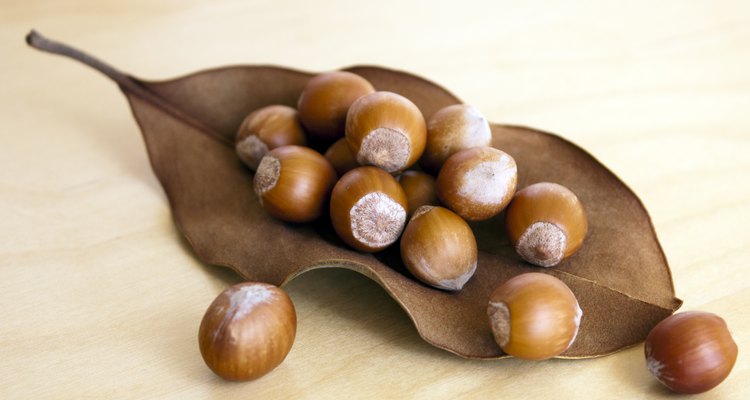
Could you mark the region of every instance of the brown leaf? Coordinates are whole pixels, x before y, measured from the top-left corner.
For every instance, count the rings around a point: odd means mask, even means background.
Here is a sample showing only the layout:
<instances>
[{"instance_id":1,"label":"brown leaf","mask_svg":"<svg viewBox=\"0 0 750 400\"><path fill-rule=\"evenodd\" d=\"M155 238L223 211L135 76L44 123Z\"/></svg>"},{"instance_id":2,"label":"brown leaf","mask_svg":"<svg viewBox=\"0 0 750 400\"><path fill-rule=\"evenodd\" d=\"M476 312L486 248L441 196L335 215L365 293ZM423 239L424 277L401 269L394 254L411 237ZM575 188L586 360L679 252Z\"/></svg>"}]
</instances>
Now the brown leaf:
<instances>
[{"instance_id":1,"label":"brown leaf","mask_svg":"<svg viewBox=\"0 0 750 400\"><path fill-rule=\"evenodd\" d=\"M426 342L466 358L499 358L505 356L493 340L485 312L490 292L498 285L518 273L540 270L519 260L505 238L501 216L473 225L480 250L477 272L460 293L438 291L415 281L403 267L396 246L378 254L363 254L349 249L337 238L326 218L314 224L294 225L281 222L264 213L251 187L251 176L236 157L232 145L236 129L248 113L267 104L294 104L311 74L270 66L249 66L214 69L163 82L147 82L130 77L82 53L32 32L26 39L33 47L73 57L103 72L117 82L128 99L145 140L152 167L167 194L176 224L202 262L230 267L246 279L282 285L306 271L317 268L337 267L355 270L379 283L405 310ZM618 178L585 151L558 136L528 128L495 124L493 128L493 145L514 156L519 166L519 188L538 181L554 181L569 187L579 196L589 215L589 234L581 250L558 266L544 271L566 281L577 297L584 312L578 339L561 357L580 358L605 355L642 341L652 327L682 305L675 297L670 272L649 217L640 200ZM446 105L461 102L455 96L431 82L406 73L374 67L355 67L347 69L368 79L377 89L397 92L413 100L427 117Z\"/></svg>"}]
</instances>

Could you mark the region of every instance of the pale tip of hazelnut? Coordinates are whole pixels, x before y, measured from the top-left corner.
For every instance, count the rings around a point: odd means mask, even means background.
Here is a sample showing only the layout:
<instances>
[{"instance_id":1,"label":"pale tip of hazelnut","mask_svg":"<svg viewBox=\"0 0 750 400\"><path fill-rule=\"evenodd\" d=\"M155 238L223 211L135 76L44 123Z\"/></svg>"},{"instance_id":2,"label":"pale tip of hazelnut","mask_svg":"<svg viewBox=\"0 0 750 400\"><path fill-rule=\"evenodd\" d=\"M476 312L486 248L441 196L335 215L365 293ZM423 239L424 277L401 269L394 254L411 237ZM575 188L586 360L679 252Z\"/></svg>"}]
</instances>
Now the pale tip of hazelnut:
<instances>
[{"instance_id":1,"label":"pale tip of hazelnut","mask_svg":"<svg viewBox=\"0 0 750 400\"><path fill-rule=\"evenodd\" d=\"M471 146L477 144L482 145L491 142L492 132L489 124L486 118L474 107L470 107L467 116L467 125L469 133L464 143L464 146Z\"/></svg>"},{"instance_id":2,"label":"pale tip of hazelnut","mask_svg":"<svg viewBox=\"0 0 750 400\"><path fill-rule=\"evenodd\" d=\"M465 115L462 115L462 119L465 125L465 129L467 133L465 136L458 136L459 138L463 138L461 145L462 148L468 148L478 146L486 146L491 142L492 136L491 128L487 120L478 109L472 106L461 105L465 111Z\"/></svg>"},{"instance_id":3,"label":"pale tip of hazelnut","mask_svg":"<svg viewBox=\"0 0 750 400\"><path fill-rule=\"evenodd\" d=\"M382 127L373 130L365 136L356 157L358 162L363 165L374 165L390 173L396 172L405 168L410 154L410 143L408 138L403 132L389 128Z\"/></svg>"},{"instance_id":4,"label":"pale tip of hazelnut","mask_svg":"<svg viewBox=\"0 0 750 400\"><path fill-rule=\"evenodd\" d=\"M490 302L488 308L488 314L492 331L496 342L500 345L501 348L506 346L510 339L510 332L511 328L510 321L510 312L506 303L502 302Z\"/></svg>"},{"instance_id":5,"label":"pale tip of hazelnut","mask_svg":"<svg viewBox=\"0 0 750 400\"><path fill-rule=\"evenodd\" d=\"M406 211L400 204L384 193L380 192L371 192L359 199L350 210L351 230L356 240L373 248L383 248L395 242L401 234L406 220Z\"/></svg>"},{"instance_id":6,"label":"pale tip of hazelnut","mask_svg":"<svg viewBox=\"0 0 750 400\"><path fill-rule=\"evenodd\" d=\"M219 334L223 333L224 329L231 324L234 320L240 320L250 314L257 305L271 301L269 300L275 295L268 287L261 285L251 285L239 287L231 295L227 309L217 308L215 312L224 314L221 322L214 332L212 336L215 342Z\"/></svg>"},{"instance_id":7,"label":"pale tip of hazelnut","mask_svg":"<svg viewBox=\"0 0 750 400\"><path fill-rule=\"evenodd\" d=\"M583 312L579 304L576 303L576 309L577 307L575 318L574 316L575 331L571 339L566 348L566 350L574 343L580 330L580 323L582 318Z\"/></svg>"},{"instance_id":8,"label":"pale tip of hazelnut","mask_svg":"<svg viewBox=\"0 0 750 400\"><path fill-rule=\"evenodd\" d=\"M656 379L660 382L665 385L672 383L676 379L671 375L665 372L666 365L653 357L649 348L646 344L646 367Z\"/></svg>"},{"instance_id":9,"label":"pale tip of hazelnut","mask_svg":"<svg viewBox=\"0 0 750 400\"><path fill-rule=\"evenodd\" d=\"M531 224L519 238L516 250L521 257L527 261L535 265L545 267L551 267L557 265L563 259L564 253L567 243L567 237L564 231L559 227L552 223L542 221Z\"/></svg>"},{"instance_id":10,"label":"pale tip of hazelnut","mask_svg":"<svg viewBox=\"0 0 750 400\"><path fill-rule=\"evenodd\" d=\"M470 270L463 274L459 276L452 279L447 279L439 281L435 286L438 288L447 290L452 291L457 291L462 289L465 285L473 276L475 272L478 264L474 262L473 266Z\"/></svg>"},{"instance_id":11,"label":"pale tip of hazelnut","mask_svg":"<svg viewBox=\"0 0 750 400\"><path fill-rule=\"evenodd\" d=\"M259 163L269 150L267 145L255 135L250 135L237 143L235 147L238 157L249 167L254 171L258 168Z\"/></svg>"},{"instance_id":12,"label":"pale tip of hazelnut","mask_svg":"<svg viewBox=\"0 0 750 400\"><path fill-rule=\"evenodd\" d=\"M253 183L255 193L260 197L262 195L275 187L279 178L281 167L279 159L270 155L266 155L262 159L256 171Z\"/></svg>"},{"instance_id":13,"label":"pale tip of hazelnut","mask_svg":"<svg viewBox=\"0 0 750 400\"><path fill-rule=\"evenodd\" d=\"M416 209L412 215L410 220L413 220L419 217L428 212L436 206L428 205L424 205Z\"/></svg>"},{"instance_id":14,"label":"pale tip of hazelnut","mask_svg":"<svg viewBox=\"0 0 750 400\"><path fill-rule=\"evenodd\" d=\"M647 368L653 376L663 384L665 385L674 381L674 377L664 372L666 365L658 360L653 356L652 349L649 342L646 342L645 347Z\"/></svg>"},{"instance_id":15,"label":"pale tip of hazelnut","mask_svg":"<svg viewBox=\"0 0 750 400\"><path fill-rule=\"evenodd\" d=\"M485 161L479 163L468 171L463 177L458 187L458 192L462 197L474 199L477 203L492 205L498 203L499 200L507 197L509 192L515 189L517 174L517 167L515 162L510 156L503 154L499 160Z\"/></svg>"}]
</instances>

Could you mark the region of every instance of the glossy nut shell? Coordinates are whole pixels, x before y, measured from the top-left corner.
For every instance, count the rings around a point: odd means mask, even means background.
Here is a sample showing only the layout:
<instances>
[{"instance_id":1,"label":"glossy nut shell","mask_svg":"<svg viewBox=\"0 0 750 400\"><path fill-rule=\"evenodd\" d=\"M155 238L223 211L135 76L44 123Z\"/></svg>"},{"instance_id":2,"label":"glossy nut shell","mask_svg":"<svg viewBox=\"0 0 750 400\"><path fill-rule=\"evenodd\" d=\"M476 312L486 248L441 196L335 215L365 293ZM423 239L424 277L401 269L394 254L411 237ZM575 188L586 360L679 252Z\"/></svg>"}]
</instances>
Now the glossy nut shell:
<instances>
[{"instance_id":1,"label":"glossy nut shell","mask_svg":"<svg viewBox=\"0 0 750 400\"><path fill-rule=\"evenodd\" d=\"M509 206L506 213L506 231L511 242L519 255L527 261L538 266L549 267L559 264L563 260L576 252L582 245L588 229L587 219L582 204L574 193L562 185L546 182L531 185L517 192Z\"/></svg>"},{"instance_id":2,"label":"glossy nut shell","mask_svg":"<svg viewBox=\"0 0 750 400\"><path fill-rule=\"evenodd\" d=\"M407 202L405 193L394 177L379 168L371 167L360 167L347 172L336 184L331 195L330 210L331 220L334 228L339 237L350 246L360 251L371 252L382 250L398 240L406 221Z\"/></svg>"},{"instance_id":3,"label":"glossy nut shell","mask_svg":"<svg viewBox=\"0 0 750 400\"><path fill-rule=\"evenodd\" d=\"M201 354L208 367L215 373L226 380L239 381L253 380L262 376L274 369L286 358L294 342L297 323L295 309L288 295L282 290L275 286L263 283L243 283L230 287L219 295L208 308L202 320L199 330L199 345Z\"/></svg>"},{"instance_id":4,"label":"glossy nut shell","mask_svg":"<svg viewBox=\"0 0 750 400\"><path fill-rule=\"evenodd\" d=\"M283 146L269 151L260 163L253 180L254 191L258 196L262 207L270 214L279 219L290 222L309 222L319 217L324 211L331 191L336 181L336 172L324 156L311 149L299 146Z\"/></svg>"},{"instance_id":5,"label":"glossy nut shell","mask_svg":"<svg viewBox=\"0 0 750 400\"><path fill-rule=\"evenodd\" d=\"M360 97L375 91L373 87L367 80L360 76L346 71L334 71L317 75L309 80L298 101L298 109L303 126L309 131L311 135L321 140L330 141L343 137L345 128L346 117L349 107Z\"/></svg>"},{"instance_id":6,"label":"glossy nut shell","mask_svg":"<svg viewBox=\"0 0 750 400\"><path fill-rule=\"evenodd\" d=\"M421 281L436 288L453 291L460 290L473 275L477 266L477 244L471 228L461 217L446 208L430 206L423 206L416 211L404 230L400 243L400 249L402 260L409 271Z\"/></svg>"},{"instance_id":7,"label":"glossy nut shell","mask_svg":"<svg viewBox=\"0 0 750 400\"><path fill-rule=\"evenodd\" d=\"M461 150L476 147L482 147L491 145L492 134L490 126L487 120L475 107L464 104L454 104L439 110L431 116L427 122L427 137L425 149L419 161L421 167L425 170L436 174L448 157Z\"/></svg>"},{"instance_id":8,"label":"glossy nut shell","mask_svg":"<svg viewBox=\"0 0 750 400\"><path fill-rule=\"evenodd\" d=\"M412 215L417 208L428 205L435 206L439 204L436 192L436 185L435 178L428 174L420 171L409 170L404 172L398 176L398 180L404 190L407 197L408 207L408 215Z\"/></svg>"},{"instance_id":9,"label":"glossy nut shell","mask_svg":"<svg viewBox=\"0 0 750 400\"><path fill-rule=\"evenodd\" d=\"M518 358L530 360L540 360L555 357L570 347L578 334L582 313L575 296L565 283L550 275L539 273L524 273L509 280L500 286L491 294L488 309L489 320L496 342L508 354Z\"/></svg>"},{"instance_id":10,"label":"glossy nut shell","mask_svg":"<svg viewBox=\"0 0 750 400\"><path fill-rule=\"evenodd\" d=\"M341 138L335 142L328 148L324 154L324 157L329 160L329 161L336 171L339 177L342 176L349 171L360 166L356 160L345 138Z\"/></svg>"},{"instance_id":11,"label":"glossy nut shell","mask_svg":"<svg viewBox=\"0 0 750 400\"><path fill-rule=\"evenodd\" d=\"M476 221L490 218L501 212L511 200L515 192L517 181L517 167L514 159L503 151L490 147L476 147L457 152L448 158L441 169L436 182L437 194L442 203L462 217L470 221Z\"/></svg>"},{"instance_id":12,"label":"glossy nut shell","mask_svg":"<svg viewBox=\"0 0 750 400\"><path fill-rule=\"evenodd\" d=\"M420 111L414 103L402 96L391 92L376 92L360 98L352 104L347 116L346 127L346 137L350 147L358 162L362 165L371 165L376 166L390 173L395 174L411 166L419 159L424 149L426 138L426 127L424 119Z\"/></svg>"},{"instance_id":13,"label":"glossy nut shell","mask_svg":"<svg viewBox=\"0 0 750 400\"><path fill-rule=\"evenodd\" d=\"M690 394L705 392L715 387L727 378L735 364L738 353L738 348L732 337L724 320L715 314L704 312L694 311L675 314L658 323L647 336L644 347L648 370L661 382L675 392Z\"/></svg>"},{"instance_id":14,"label":"glossy nut shell","mask_svg":"<svg viewBox=\"0 0 750 400\"><path fill-rule=\"evenodd\" d=\"M270 105L254 111L246 117L238 130L235 143L235 149L238 156L250 169L255 170L263 157L269 150L286 145L305 145L306 141L304 130L299 120L298 112L293 108L283 105Z\"/></svg>"}]
</instances>

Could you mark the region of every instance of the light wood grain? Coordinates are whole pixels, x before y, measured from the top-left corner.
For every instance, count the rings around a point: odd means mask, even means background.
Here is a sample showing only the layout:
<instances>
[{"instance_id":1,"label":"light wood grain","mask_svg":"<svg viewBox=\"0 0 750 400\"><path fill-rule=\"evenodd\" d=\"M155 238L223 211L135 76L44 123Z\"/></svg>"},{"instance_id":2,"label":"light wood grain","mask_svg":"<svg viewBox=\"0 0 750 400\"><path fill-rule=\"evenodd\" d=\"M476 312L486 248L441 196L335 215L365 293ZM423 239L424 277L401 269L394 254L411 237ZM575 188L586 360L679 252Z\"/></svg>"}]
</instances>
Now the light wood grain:
<instances>
[{"instance_id":1,"label":"light wood grain","mask_svg":"<svg viewBox=\"0 0 750 400\"><path fill-rule=\"evenodd\" d=\"M354 64L375 64L411 71L440 83L496 121L529 125L561 134L591 152L637 192L648 208L672 268L677 295L686 301L683 309L707 310L725 317L741 350L737 364L727 381L704 398L748 398L750 326L746 311L750 306L750 177L750 3L743 1L524 2L512 1L413 3L402 1L355 2L229 1L4 1L0 9L0 166L0 398L536 398L649 398L669 395L646 371L641 345L605 358L577 361L467 361L423 343L405 315L378 285L350 271L322 270L302 275L286 287L298 308L299 332L291 355L275 372L253 383L223 383L204 366L197 347L197 329L204 310L217 293L239 279L232 272L198 263L174 228L164 194L150 170L140 135L122 95L112 83L75 63L28 50L22 38L30 28L81 47L138 76L157 80L225 64L271 63L317 72Z\"/></svg>"}]
</instances>

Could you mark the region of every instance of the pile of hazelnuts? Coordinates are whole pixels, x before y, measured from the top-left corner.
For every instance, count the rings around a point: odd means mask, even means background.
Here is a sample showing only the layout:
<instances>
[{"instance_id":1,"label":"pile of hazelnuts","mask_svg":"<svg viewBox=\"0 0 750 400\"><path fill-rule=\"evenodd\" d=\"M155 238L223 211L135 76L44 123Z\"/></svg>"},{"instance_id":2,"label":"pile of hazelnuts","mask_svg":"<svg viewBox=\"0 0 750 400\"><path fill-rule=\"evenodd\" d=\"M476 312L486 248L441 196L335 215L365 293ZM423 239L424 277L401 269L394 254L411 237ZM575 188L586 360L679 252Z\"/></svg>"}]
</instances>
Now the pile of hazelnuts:
<instances>
[{"instance_id":1,"label":"pile of hazelnuts","mask_svg":"<svg viewBox=\"0 0 750 400\"><path fill-rule=\"evenodd\" d=\"M303 224L329 214L333 229L344 243L361 252L379 252L400 240L401 259L408 270L419 281L441 290L458 291L472 278L477 266L477 244L468 221L487 220L505 210L506 235L521 258L540 267L553 267L582 247L588 224L582 204L572 190L552 182L537 183L517 191L517 165L512 156L491 146L492 134L488 121L472 106L457 103L439 110L426 120L417 106L399 94L376 90L367 80L356 74L338 71L318 75L309 80L295 108L273 104L252 112L241 124L236 139L236 155L254 172L253 187L264 210L280 220ZM210 305L198 333L201 352L210 369L228 380L248 380L264 375L282 362L291 348L297 327L294 307L284 291L269 284L245 283L230 287ZM524 273L501 284L488 299L487 317L496 341L505 353L521 359L542 360L558 356L575 342L583 313L575 296L563 281L544 273ZM738 351L722 318L706 313L681 313L660 322L646 339L647 366L660 381L676 391L691 393L709 390L729 375ZM305 146L310 141L328 144L324 154Z\"/></svg>"}]
</instances>

